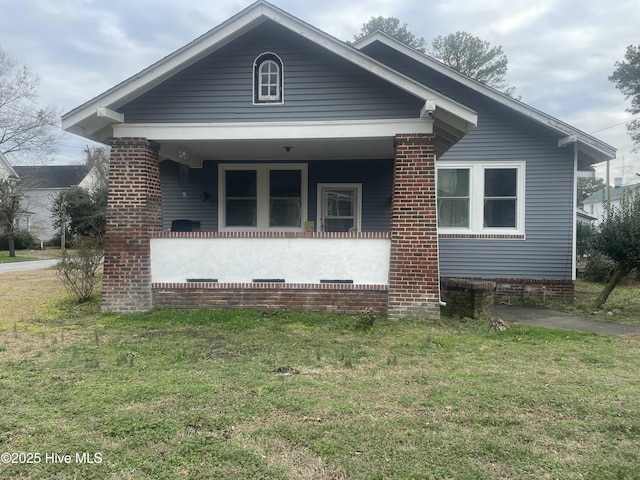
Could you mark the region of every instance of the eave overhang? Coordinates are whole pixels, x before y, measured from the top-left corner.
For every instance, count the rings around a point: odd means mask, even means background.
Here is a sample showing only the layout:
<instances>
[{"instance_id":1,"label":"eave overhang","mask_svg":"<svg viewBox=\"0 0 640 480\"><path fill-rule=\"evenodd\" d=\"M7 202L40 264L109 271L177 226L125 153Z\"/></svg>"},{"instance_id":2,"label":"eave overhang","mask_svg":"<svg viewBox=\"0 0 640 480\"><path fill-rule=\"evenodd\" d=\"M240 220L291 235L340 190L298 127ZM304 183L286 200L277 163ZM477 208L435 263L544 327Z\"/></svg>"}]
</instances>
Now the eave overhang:
<instances>
[{"instance_id":1,"label":"eave overhang","mask_svg":"<svg viewBox=\"0 0 640 480\"><path fill-rule=\"evenodd\" d=\"M377 42L385 45L426 66L477 92L501 104L557 133L559 140L565 137L574 136L578 146L578 151L583 162L590 165L615 158L617 149L584 132L570 125L525 104L499 91L460 73L448 66L427 55L409 47L381 32L377 31L357 41L352 45L359 50L363 50L368 46Z\"/></svg>"}]
</instances>

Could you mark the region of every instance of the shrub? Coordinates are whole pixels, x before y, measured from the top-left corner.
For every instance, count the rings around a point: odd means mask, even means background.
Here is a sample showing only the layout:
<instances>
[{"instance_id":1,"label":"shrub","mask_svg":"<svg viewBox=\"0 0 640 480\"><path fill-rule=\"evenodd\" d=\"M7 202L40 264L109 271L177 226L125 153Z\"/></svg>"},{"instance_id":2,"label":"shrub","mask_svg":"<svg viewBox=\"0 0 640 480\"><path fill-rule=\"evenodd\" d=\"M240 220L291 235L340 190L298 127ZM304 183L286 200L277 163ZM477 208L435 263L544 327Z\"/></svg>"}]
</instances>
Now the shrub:
<instances>
[{"instance_id":1,"label":"shrub","mask_svg":"<svg viewBox=\"0 0 640 480\"><path fill-rule=\"evenodd\" d=\"M587 260L584 271L584 279L591 282L602 283L608 282L616 268L615 262L608 257L598 252L592 251L588 257Z\"/></svg>"},{"instance_id":2,"label":"shrub","mask_svg":"<svg viewBox=\"0 0 640 480\"><path fill-rule=\"evenodd\" d=\"M58 264L58 275L69 293L76 296L78 303L83 303L89 300L93 294L94 289L99 280L98 270L103 257L102 242L102 238L92 237L79 237L74 246L76 251L64 256Z\"/></svg>"},{"instance_id":3,"label":"shrub","mask_svg":"<svg viewBox=\"0 0 640 480\"><path fill-rule=\"evenodd\" d=\"M23 250L31 248L35 244L39 244L39 240L27 231L23 230L18 230L14 233L15 249L18 250ZM8 242L9 238L7 234L0 236L0 250L9 250Z\"/></svg>"}]
</instances>

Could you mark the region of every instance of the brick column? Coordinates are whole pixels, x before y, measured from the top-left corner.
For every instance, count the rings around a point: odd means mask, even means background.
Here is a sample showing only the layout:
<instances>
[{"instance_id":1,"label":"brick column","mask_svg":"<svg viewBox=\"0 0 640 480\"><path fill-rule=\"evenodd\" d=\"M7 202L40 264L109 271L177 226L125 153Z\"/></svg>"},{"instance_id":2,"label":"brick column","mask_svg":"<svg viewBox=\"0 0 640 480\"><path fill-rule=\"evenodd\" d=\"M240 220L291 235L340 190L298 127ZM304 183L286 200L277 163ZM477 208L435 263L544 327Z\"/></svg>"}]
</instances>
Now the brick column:
<instances>
[{"instance_id":1,"label":"brick column","mask_svg":"<svg viewBox=\"0 0 640 480\"><path fill-rule=\"evenodd\" d=\"M158 145L143 138L115 138L110 141L111 148L109 172L109 186L106 227L104 270L102 294L102 311L129 312L137 312L151 310L152 304L150 257L150 232L161 230L161 196L158 151Z\"/></svg>"},{"instance_id":2,"label":"brick column","mask_svg":"<svg viewBox=\"0 0 640 480\"><path fill-rule=\"evenodd\" d=\"M391 235L391 250L389 280L388 308L389 317L393 319L435 319L440 317L438 255L436 205L434 134L397 134L395 140L396 149L394 166Z\"/></svg>"}]
</instances>

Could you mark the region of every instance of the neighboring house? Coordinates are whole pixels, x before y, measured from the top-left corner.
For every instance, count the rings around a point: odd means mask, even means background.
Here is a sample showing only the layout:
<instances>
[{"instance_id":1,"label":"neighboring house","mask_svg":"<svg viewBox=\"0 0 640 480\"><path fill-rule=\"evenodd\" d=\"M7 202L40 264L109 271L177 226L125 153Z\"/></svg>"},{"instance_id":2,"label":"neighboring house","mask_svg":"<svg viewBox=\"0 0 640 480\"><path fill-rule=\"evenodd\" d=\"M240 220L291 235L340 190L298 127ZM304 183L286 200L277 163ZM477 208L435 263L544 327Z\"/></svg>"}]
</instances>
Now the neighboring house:
<instances>
[{"instance_id":1,"label":"neighboring house","mask_svg":"<svg viewBox=\"0 0 640 480\"><path fill-rule=\"evenodd\" d=\"M607 200L609 200L612 209L621 207L622 201L626 196L636 193L640 190L640 184L629 185L625 186L621 185L621 179L616 179L615 186L608 189L608 197L607 194L607 187L596 192L583 201L583 206L584 210L595 218L594 225L599 225L604 219L607 213Z\"/></svg>"},{"instance_id":2,"label":"neighboring house","mask_svg":"<svg viewBox=\"0 0 640 480\"><path fill-rule=\"evenodd\" d=\"M20 178L18 174L8 161L4 155L0 151L0 179L19 182ZM14 226L17 229L22 229L30 231L32 212L27 211L23 205L21 210L18 214ZM9 231L7 222L1 219L0 220L0 236L2 236Z\"/></svg>"},{"instance_id":3,"label":"neighboring house","mask_svg":"<svg viewBox=\"0 0 640 480\"><path fill-rule=\"evenodd\" d=\"M578 223L580 223L588 225L592 225L594 221L598 220L597 219L596 217L588 213L583 209L578 207L577 212L577 219Z\"/></svg>"},{"instance_id":4,"label":"neighboring house","mask_svg":"<svg viewBox=\"0 0 640 480\"><path fill-rule=\"evenodd\" d=\"M91 185L91 176L86 165L52 165L50 166L15 166L14 168L21 180L24 193L24 208L28 209L32 214L30 218L29 231L38 238L44 241L51 239L59 232L53 227L54 219L51 212L53 201L60 191L71 186L82 186L86 188Z\"/></svg>"},{"instance_id":5,"label":"neighboring house","mask_svg":"<svg viewBox=\"0 0 640 480\"><path fill-rule=\"evenodd\" d=\"M0 179L5 179L13 177L14 178L18 178L18 175L14 169L3 154L0 151Z\"/></svg>"},{"instance_id":6,"label":"neighboring house","mask_svg":"<svg viewBox=\"0 0 640 480\"><path fill-rule=\"evenodd\" d=\"M63 129L111 145L110 180L103 288L103 310L140 311L156 308L242 307L310 309L356 312L368 307L389 313L390 318L438 318L441 279L450 277L493 280L502 294L538 290L549 296L573 295L575 272L576 172L615 156L614 148L566 124L471 79L378 32L349 46L266 2L259 1L176 52L63 116Z\"/></svg>"}]
</instances>

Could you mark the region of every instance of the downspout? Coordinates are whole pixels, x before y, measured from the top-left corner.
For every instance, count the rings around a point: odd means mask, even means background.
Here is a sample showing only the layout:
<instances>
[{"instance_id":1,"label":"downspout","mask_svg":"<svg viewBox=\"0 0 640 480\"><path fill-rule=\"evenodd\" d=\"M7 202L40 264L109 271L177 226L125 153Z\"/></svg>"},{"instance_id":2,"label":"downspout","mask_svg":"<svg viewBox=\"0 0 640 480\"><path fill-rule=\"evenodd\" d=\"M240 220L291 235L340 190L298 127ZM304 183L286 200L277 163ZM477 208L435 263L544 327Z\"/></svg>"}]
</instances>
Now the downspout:
<instances>
[{"instance_id":1,"label":"downspout","mask_svg":"<svg viewBox=\"0 0 640 480\"><path fill-rule=\"evenodd\" d=\"M571 264L572 272L572 281L575 281L577 277L576 273L577 263L577 242L576 238L577 232L577 208L578 204L577 199L578 167L578 144L577 135L569 135L558 140L558 147L565 147L571 144L573 145L573 199L572 203L573 207L572 217L573 221L572 230L572 260Z\"/></svg>"},{"instance_id":2,"label":"downspout","mask_svg":"<svg viewBox=\"0 0 640 480\"><path fill-rule=\"evenodd\" d=\"M572 236L573 240L572 249L572 281L576 282L577 276L577 213L578 203L577 199L578 191L578 145L577 140L573 143L574 149L574 176L573 195L573 231Z\"/></svg>"},{"instance_id":3,"label":"downspout","mask_svg":"<svg viewBox=\"0 0 640 480\"><path fill-rule=\"evenodd\" d=\"M438 178L436 165L437 159L434 154L434 172L436 187L435 185L436 197L435 207L436 227L436 245L438 254L437 263L438 287L438 293L439 305L442 307L446 307L447 303L441 299L441 285L440 264L441 252L440 247L438 227L438 218L437 183L437 178Z\"/></svg>"}]
</instances>

